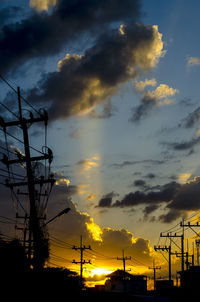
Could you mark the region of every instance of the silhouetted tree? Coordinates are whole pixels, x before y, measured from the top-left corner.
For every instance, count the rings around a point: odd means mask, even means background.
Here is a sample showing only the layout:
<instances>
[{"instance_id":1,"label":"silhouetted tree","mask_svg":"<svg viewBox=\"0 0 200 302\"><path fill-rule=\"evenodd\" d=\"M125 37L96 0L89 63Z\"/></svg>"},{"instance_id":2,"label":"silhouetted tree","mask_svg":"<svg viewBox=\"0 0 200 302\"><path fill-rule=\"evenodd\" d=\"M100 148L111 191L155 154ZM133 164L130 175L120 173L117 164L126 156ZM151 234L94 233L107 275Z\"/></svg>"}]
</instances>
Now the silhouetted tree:
<instances>
[{"instance_id":1,"label":"silhouetted tree","mask_svg":"<svg viewBox=\"0 0 200 302\"><path fill-rule=\"evenodd\" d=\"M18 239L14 239L9 242L8 242L4 240L0 237L0 271L3 272L15 273L26 272L28 269L28 265L27 260L25 254L24 248L21 244Z\"/></svg>"}]
</instances>

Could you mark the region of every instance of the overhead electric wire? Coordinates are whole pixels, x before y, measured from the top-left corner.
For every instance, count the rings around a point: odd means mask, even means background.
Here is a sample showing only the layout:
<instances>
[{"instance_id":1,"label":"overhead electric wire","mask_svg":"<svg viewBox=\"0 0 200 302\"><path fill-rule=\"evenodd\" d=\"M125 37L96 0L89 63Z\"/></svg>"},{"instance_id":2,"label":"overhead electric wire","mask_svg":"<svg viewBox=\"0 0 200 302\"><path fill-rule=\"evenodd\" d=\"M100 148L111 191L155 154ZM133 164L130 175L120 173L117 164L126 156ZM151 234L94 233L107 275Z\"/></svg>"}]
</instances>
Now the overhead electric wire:
<instances>
[{"instance_id":1,"label":"overhead electric wire","mask_svg":"<svg viewBox=\"0 0 200 302\"><path fill-rule=\"evenodd\" d=\"M16 155L16 152L14 151L8 150L4 147L0 146L1 149L14 155ZM4 154L3 152L2 154Z\"/></svg>"},{"instance_id":2,"label":"overhead electric wire","mask_svg":"<svg viewBox=\"0 0 200 302\"><path fill-rule=\"evenodd\" d=\"M16 221L12 218L7 217L2 215L0 215L0 219L1 218L11 221L15 222Z\"/></svg>"},{"instance_id":3,"label":"overhead electric wire","mask_svg":"<svg viewBox=\"0 0 200 302\"><path fill-rule=\"evenodd\" d=\"M14 175L22 178L23 179L27 177L27 176L24 175L24 176L17 173L13 172ZM8 173L7 170L0 168L0 171Z\"/></svg>"},{"instance_id":4,"label":"overhead electric wire","mask_svg":"<svg viewBox=\"0 0 200 302\"><path fill-rule=\"evenodd\" d=\"M9 136L16 140L22 144L24 145L24 142L17 138L13 135L7 132L6 132L8 136ZM31 149L43 155L44 155L44 153L38 150L31 146L29 146ZM4 130L0 128L1 131L4 132Z\"/></svg>"},{"instance_id":5,"label":"overhead electric wire","mask_svg":"<svg viewBox=\"0 0 200 302\"><path fill-rule=\"evenodd\" d=\"M116 259L113 257L111 257L103 254L93 249L91 249L91 253L92 251L96 254L93 255L97 254L98 258L100 256L101 257L112 260L112 259ZM87 252L88 252L88 251L87 250Z\"/></svg>"},{"instance_id":6,"label":"overhead electric wire","mask_svg":"<svg viewBox=\"0 0 200 302\"><path fill-rule=\"evenodd\" d=\"M55 237L56 236L51 235L50 238L51 240L53 237L53 240L59 242L64 245L68 246L72 248L74 245L73 245L62 240Z\"/></svg>"},{"instance_id":7,"label":"overhead electric wire","mask_svg":"<svg viewBox=\"0 0 200 302\"><path fill-rule=\"evenodd\" d=\"M18 119L18 118L17 114L16 114L7 107L4 103L0 102L0 105L3 107L14 116Z\"/></svg>"},{"instance_id":8,"label":"overhead electric wire","mask_svg":"<svg viewBox=\"0 0 200 302\"><path fill-rule=\"evenodd\" d=\"M128 260L132 262L138 263L138 264L146 267L147 265L138 260L134 259L136 258L132 258Z\"/></svg>"},{"instance_id":9,"label":"overhead electric wire","mask_svg":"<svg viewBox=\"0 0 200 302\"><path fill-rule=\"evenodd\" d=\"M21 95L21 99L29 106L38 114L41 116L40 112L29 102L22 96ZM18 91L7 81L9 80L6 80L0 73L0 79L6 83L17 95L18 93Z\"/></svg>"},{"instance_id":10,"label":"overhead electric wire","mask_svg":"<svg viewBox=\"0 0 200 302\"><path fill-rule=\"evenodd\" d=\"M173 243L174 244L181 250L181 249L172 238L170 239Z\"/></svg>"},{"instance_id":11,"label":"overhead electric wire","mask_svg":"<svg viewBox=\"0 0 200 302\"><path fill-rule=\"evenodd\" d=\"M24 177L13 172L11 173L15 175L18 176L13 179L20 180L21 181L23 179L27 177L25 175ZM0 174L0 176L7 178L12 178L8 175L10 174L7 175L4 175ZM0 168L0 171L7 173L9 173L5 170Z\"/></svg>"},{"instance_id":12,"label":"overhead electric wire","mask_svg":"<svg viewBox=\"0 0 200 302\"><path fill-rule=\"evenodd\" d=\"M52 259L53 257L55 261L56 260L62 262L68 262L72 263L72 261L63 257L56 255L51 252L50 251L50 256Z\"/></svg>"},{"instance_id":13,"label":"overhead electric wire","mask_svg":"<svg viewBox=\"0 0 200 302\"><path fill-rule=\"evenodd\" d=\"M14 222L7 222L9 221L5 222L7 221L1 221L0 219L0 223L7 224L15 225L14 224L16 223Z\"/></svg>"},{"instance_id":14,"label":"overhead electric wire","mask_svg":"<svg viewBox=\"0 0 200 302\"><path fill-rule=\"evenodd\" d=\"M162 252L160 249L159 251L165 259L168 263L169 261Z\"/></svg>"},{"instance_id":15,"label":"overhead electric wire","mask_svg":"<svg viewBox=\"0 0 200 302\"><path fill-rule=\"evenodd\" d=\"M56 243L52 242L51 245L59 248L65 249L68 250L66 249L71 249L71 248L60 245ZM52 239L49 240L52 241Z\"/></svg>"}]
</instances>

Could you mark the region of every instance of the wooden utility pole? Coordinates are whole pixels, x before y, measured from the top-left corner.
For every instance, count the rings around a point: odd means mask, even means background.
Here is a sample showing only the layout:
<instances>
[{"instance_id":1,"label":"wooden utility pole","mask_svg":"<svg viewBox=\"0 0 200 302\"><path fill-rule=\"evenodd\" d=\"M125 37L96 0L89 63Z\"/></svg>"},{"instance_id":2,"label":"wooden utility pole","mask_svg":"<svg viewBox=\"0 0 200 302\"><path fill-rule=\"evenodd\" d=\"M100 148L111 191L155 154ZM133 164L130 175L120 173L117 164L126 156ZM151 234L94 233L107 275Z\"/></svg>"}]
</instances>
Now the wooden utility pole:
<instances>
[{"instance_id":1,"label":"wooden utility pole","mask_svg":"<svg viewBox=\"0 0 200 302\"><path fill-rule=\"evenodd\" d=\"M193 254L191 255L188 254L188 252L185 252L184 255L185 260L186 258L185 262L187 271L188 270L190 265L189 258L190 256L192 259L192 266L194 262L194 255ZM182 253L175 252L176 257L181 257L182 259Z\"/></svg>"},{"instance_id":2,"label":"wooden utility pole","mask_svg":"<svg viewBox=\"0 0 200 302\"><path fill-rule=\"evenodd\" d=\"M3 127L5 134L7 127L17 126L22 129L23 134L24 152L25 154L18 158L11 160L5 155L2 160L9 170L9 166L13 164L17 164L26 163L26 173L27 181L16 182L12 183L7 180L5 185L11 189L15 187L26 186L28 187L28 193L21 193L29 196L29 204L30 206L29 215L23 218L29 219L28 236L28 256L30 263L31 267L36 270L40 270L41 268L40 258L41 238L42 230L40 224L40 218L37 210L36 199L36 190L35 185L38 184L41 186L45 183L50 183L52 187L55 181L53 178L46 179L43 177L36 179L33 171L32 162L47 160L51 163L53 159L52 151L48 148L48 153L43 153L42 151L42 156L32 157L30 151L29 138L28 129L33 123L40 122L44 122L47 126L48 117L46 111L37 118L35 118L31 112L29 119L23 117L22 111L20 89L18 86L17 91L18 98L19 116L19 120L7 122L6 123L2 117L0 120L0 126ZM26 242L26 233L27 229L25 227L24 232L24 242Z\"/></svg>"},{"instance_id":3,"label":"wooden utility pole","mask_svg":"<svg viewBox=\"0 0 200 302\"><path fill-rule=\"evenodd\" d=\"M189 222L186 224L184 224L184 220L181 224L180 222L180 226L182 226L184 230L184 227L190 228L198 237L200 237L199 233L198 233L192 228L196 228L200 227L200 225L198 221L196 224L192 224ZM196 240L197 254L197 263L199 266L199 252L200 240ZM193 262L194 264L194 259Z\"/></svg>"},{"instance_id":4,"label":"wooden utility pole","mask_svg":"<svg viewBox=\"0 0 200 302\"><path fill-rule=\"evenodd\" d=\"M124 288L124 292L126 292L126 262L127 260L131 260L131 257L124 256L124 250L122 250L122 258L118 257L117 256L117 260L119 260L123 261L123 278Z\"/></svg>"},{"instance_id":5,"label":"wooden utility pole","mask_svg":"<svg viewBox=\"0 0 200 302\"><path fill-rule=\"evenodd\" d=\"M181 265L182 275L184 271L184 233L181 235L177 235L176 233L174 234L168 233L165 235L164 236L162 232L160 235L160 237L165 237L170 238L171 241L171 238L181 238Z\"/></svg>"},{"instance_id":6,"label":"wooden utility pole","mask_svg":"<svg viewBox=\"0 0 200 302\"><path fill-rule=\"evenodd\" d=\"M166 247L168 246L154 246L154 250L157 251L164 251L168 252L169 256L168 260L169 274L169 281L171 281L171 254L172 256L171 248L171 244L170 246Z\"/></svg>"},{"instance_id":7,"label":"wooden utility pole","mask_svg":"<svg viewBox=\"0 0 200 302\"><path fill-rule=\"evenodd\" d=\"M125 279L126 266L126 262L127 260L131 260L131 257L127 257L127 255L125 258L124 254L124 250L122 250L122 258L117 257L117 260L119 260L123 261L123 267L124 277Z\"/></svg>"},{"instance_id":8,"label":"wooden utility pole","mask_svg":"<svg viewBox=\"0 0 200 302\"><path fill-rule=\"evenodd\" d=\"M155 266L155 260L153 260L153 267L151 268L150 266L149 269L153 270L153 277L154 275L153 279L154 277L154 292L156 289L156 270L160 270L161 268L162 267Z\"/></svg>"},{"instance_id":9,"label":"wooden utility pole","mask_svg":"<svg viewBox=\"0 0 200 302\"><path fill-rule=\"evenodd\" d=\"M200 240L198 239L195 240L197 252L197 264L199 267L199 254Z\"/></svg>"},{"instance_id":10,"label":"wooden utility pole","mask_svg":"<svg viewBox=\"0 0 200 302\"><path fill-rule=\"evenodd\" d=\"M81 234L80 241L80 247L73 246L72 250L73 249L76 250L80 250L80 261L76 262L78 261L73 260L73 262L71 263L80 264L80 275L81 283L81 287L83 287L83 265L86 264L91 264L90 260L88 261L83 260L83 254L84 250L88 250L87 249L91 250L91 246L86 247L85 245L82 245L82 236Z\"/></svg>"}]
</instances>

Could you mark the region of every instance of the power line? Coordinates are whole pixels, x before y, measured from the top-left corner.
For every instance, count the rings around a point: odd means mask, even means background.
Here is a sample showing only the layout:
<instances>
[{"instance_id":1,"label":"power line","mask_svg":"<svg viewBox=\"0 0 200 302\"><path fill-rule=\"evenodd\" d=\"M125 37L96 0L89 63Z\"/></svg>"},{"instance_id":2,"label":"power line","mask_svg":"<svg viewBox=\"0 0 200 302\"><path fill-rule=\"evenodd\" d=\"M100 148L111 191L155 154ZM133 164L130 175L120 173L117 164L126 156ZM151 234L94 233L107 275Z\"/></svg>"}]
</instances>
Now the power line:
<instances>
[{"instance_id":1,"label":"power line","mask_svg":"<svg viewBox=\"0 0 200 302\"><path fill-rule=\"evenodd\" d=\"M21 95L21 99L29 106L38 114L41 116L41 113L29 102L22 96ZM7 81L9 80L6 80L0 73L0 79L4 82L17 94L18 94L18 91Z\"/></svg>"},{"instance_id":2,"label":"power line","mask_svg":"<svg viewBox=\"0 0 200 302\"><path fill-rule=\"evenodd\" d=\"M14 116L17 118L19 117L4 104L5 103L0 102L0 105L6 109L8 111Z\"/></svg>"},{"instance_id":3,"label":"power line","mask_svg":"<svg viewBox=\"0 0 200 302\"><path fill-rule=\"evenodd\" d=\"M52 241L51 245L52 243L52 247L53 246L64 249L68 250L72 248L70 247L66 247L53 242L51 238L50 241Z\"/></svg>"},{"instance_id":4,"label":"power line","mask_svg":"<svg viewBox=\"0 0 200 302\"><path fill-rule=\"evenodd\" d=\"M60 242L60 243L69 247L72 248L74 245L66 242L62 240L55 237L56 236L51 235L50 240L52 238L56 241Z\"/></svg>"},{"instance_id":5,"label":"power line","mask_svg":"<svg viewBox=\"0 0 200 302\"><path fill-rule=\"evenodd\" d=\"M22 144L23 144L25 143L21 140L17 138L13 135L11 134L6 131L6 134L16 140ZM45 154L44 153L31 146L29 146L30 148L31 149L41 154ZM4 130L0 128L1 131L4 132Z\"/></svg>"},{"instance_id":6,"label":"power line","mask_svg":"<svg viewBox=\"0 0 200 302\"><path fill-rule=\"evenodd\" d=\"M136 259L132 257L130 261L134 263L134 262L138 264L146 267L147 265L138 260L136 260Z\"/></svg>"},{"instance_id":7,"label":"power line","mask_svg":"<svg viewBox=\"0 0 200 302\"><path fill-rule=\"evenodd\" d=\"M26 178L27 177L14 172L11 173L21 178L22 179ZM0 168L0 171L8 173L7 170Z\"/></svg>"}]
</instances>

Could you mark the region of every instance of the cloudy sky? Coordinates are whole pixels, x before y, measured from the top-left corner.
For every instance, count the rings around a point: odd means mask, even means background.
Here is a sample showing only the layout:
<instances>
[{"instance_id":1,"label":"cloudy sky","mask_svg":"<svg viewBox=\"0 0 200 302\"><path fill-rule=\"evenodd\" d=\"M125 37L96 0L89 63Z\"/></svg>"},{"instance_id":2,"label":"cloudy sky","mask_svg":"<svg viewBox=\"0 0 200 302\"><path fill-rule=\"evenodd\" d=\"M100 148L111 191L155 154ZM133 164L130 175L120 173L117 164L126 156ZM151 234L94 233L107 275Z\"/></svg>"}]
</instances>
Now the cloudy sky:
<instances>
[{"instance_id":1,"label":"cloudy sky","mask_svg":"<svg viewBox=\"0 0 200 302\"><path fill-rule=\"evenodd\" d=\"M116 257L121 255L122 249L136 261L131 263L139 273L141 268L152 263L153 258L157 257L153 251L153 247L158 241L160 231L167 230L200 209L200 195L199 178L200 172L199 157L200 133L199 81L200 71L199 1L173 0L166 1L152 0L95 1L33 0L27 1L2 0L0 4L0 51L1 55L0 74L13 88L20 86L22 94L34 107L48 110L49 116L47 143L54 155L52 170L57 179L48 204L48 217L50 218L67 205L71 207L70 213L49 225L49 233L56 238L68 243L65 250L60 247L64 242L52 242L52 262L64 265L71 266L70 261L80 256L69 248L78 245L81 233L85 243L92 245L97 254L88 251L87 257L91 257L96 267L121 267ZM1 81L1 101L17 115L17 96L5 82ZM31 145L39 149L44 143L44 130L42 126L32 125L29 130ZM15 217L8 190L1 186L2 194L1 212L7 217ZM9 148L17 147L23 152L22 146L13 137L9 137ZM13 118L12 114L2 106L0 114L8 119ZM15 129L14 135L20 137L20 131ZM5 139L2 131L1 139L3 147ZM30 110L27 104L23 103L24 108ZM2 230L8 227L2 223ZM62 263L64 257L69 262Z\"/></svg>"}]
</instances>

